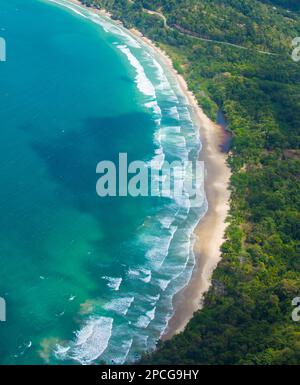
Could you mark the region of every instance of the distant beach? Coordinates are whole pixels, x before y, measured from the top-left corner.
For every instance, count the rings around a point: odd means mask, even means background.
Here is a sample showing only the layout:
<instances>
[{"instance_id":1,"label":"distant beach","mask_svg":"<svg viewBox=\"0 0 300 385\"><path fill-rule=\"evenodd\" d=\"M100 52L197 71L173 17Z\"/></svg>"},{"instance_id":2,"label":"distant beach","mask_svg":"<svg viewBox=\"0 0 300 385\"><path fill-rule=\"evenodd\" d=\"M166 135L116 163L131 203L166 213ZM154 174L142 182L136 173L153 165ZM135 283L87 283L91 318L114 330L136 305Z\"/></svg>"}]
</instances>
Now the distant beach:
<instances>
[{"instance_id":1,"label":"distant beach","mask_svg":"<svg viewBox=\"0 0 300 385\"><path fill-rule=\"evenodd\" d=\"M170 338L183 330L195 312L202 307L204 295L210 287L213 272L220 260L221 254L220 248L225 239L226 219L229 209L230 192L228 188L231 172L227 162L227 155L222 149L224 145L224 127L215 123L207 117L198 103L194 95L189 89L184 77L176 71L170 58L164 51L148 38L144 36L136 29L129 29L136 39L140 39L154 51L167 69L177 80L182 92L188 100L199 127L202 147L199 158L205 165L205 188L208 204L208 209L205 215L200 221L195 231L197 239L194 248L196 263L191 279L186 287L173 297L174 312L162 337L163 341ZM105 10L84 6L79 0L67 0L70 2L82 6L95 13L111 18L111 14Z\"/></svg>"}]
</instances>

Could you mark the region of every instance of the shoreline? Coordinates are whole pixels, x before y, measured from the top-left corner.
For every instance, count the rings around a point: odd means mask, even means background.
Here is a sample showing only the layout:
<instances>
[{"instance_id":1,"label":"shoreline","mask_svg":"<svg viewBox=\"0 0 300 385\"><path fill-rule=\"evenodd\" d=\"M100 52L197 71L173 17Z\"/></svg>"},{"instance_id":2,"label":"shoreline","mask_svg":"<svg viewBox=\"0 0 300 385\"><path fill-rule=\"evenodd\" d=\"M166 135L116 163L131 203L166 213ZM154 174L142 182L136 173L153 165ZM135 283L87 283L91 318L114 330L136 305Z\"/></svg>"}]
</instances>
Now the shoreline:
<instances>
[{"instance_id":1,"label":"shoreline","mask_svg":"<svg viewBox=\"0 0 300 385\"><path fill-rule=\"evenodd\" d=\"M161 336L161 340L166 340L183 331L195 312L202 308L204 295L209 290L213 272L221 258L220 248L225 240L224 236L227 225L226 220L228 214L230 197L229 184L231 172L227 162L227 154L222 149L224 142L224 127L213 122L205 115L192 92L188 88L187 82L174 68L172 60L162 49L136 29L130 29L129 32L137 38L142 40L145 44L153 50L164 64L169 72L177 79L179 87L187 99L200 132L200 137L202 148L199 154L199 160L204 161L205 169L205 190L208 203L208 209L206 213L200 220L194 232L197 238L194 247L196 262L190 282L173 297L174 312ZM69 2L87 9L97 14L111 18L111 14L104 10L86 6L77 0L68 0Z\"/></svg>"},{"instance_id":2,"label":"shoreline","mask_svg":"<svg viewBox=\"0 0 300 385\"><path fill-rule=\"evenodd\" d=\"M205 171L205 182L204 187L208 204L207 212L199 221L194 232L196 239L194 250L196 262L190 281L173 298L174 312L161 336L161 340L166 340L183 331L195 312L202 308L204 295L209 289L211 285L212 274L221 259L221 253L220 248L225 240L226 220L229 210L230 195L229 186L231 171L227 163L227 153L222 150L226 147L227 138L225 128L209 119L199 105L194 95L188 88L186 80L174 69L172 60L162 49L136 29L128 30L135 36L141 39L144 43L152 48L176 79L182 92L186 97L193 113L193 117L199 129L202 148L199 154L199 160L204 161Z\"/></svg>"}]
</instances>

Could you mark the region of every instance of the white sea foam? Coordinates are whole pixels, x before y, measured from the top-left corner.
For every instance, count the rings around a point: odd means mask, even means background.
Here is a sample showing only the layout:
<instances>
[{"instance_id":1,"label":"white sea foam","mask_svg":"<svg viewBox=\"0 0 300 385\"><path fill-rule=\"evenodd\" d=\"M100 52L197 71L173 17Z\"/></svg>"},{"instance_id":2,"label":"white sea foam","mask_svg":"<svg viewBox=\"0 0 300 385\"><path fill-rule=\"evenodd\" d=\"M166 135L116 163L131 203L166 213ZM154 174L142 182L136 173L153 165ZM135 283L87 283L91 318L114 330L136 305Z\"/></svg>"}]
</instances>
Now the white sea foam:
<instances>
[{"instance_id":1,"label":"white sea foam","mask_svg":"<svg viewBox=\"0 0 300 385\"><path fill-rule=\"evenodd\" d=\"M173 222L174 222L174 218L173 214L168 216L168 215L165 214L165 216L162 216L158 218L159 221L161 225L164 229L169 229Z\"/></svg>"},{"instance_id":2,"label":"white sea foam","mask_svg":"<svg viewBox=\"0 0 300 385\"><path fill-rule=\"evenodd\" d=\"M129 62L134 68L136 72L136 76L135 78L137 86L140 92L147 96L154 98L152 99L156 99L156 95L154 87L146 75L143 67L136 57L133 55L129 48L125 45L118 45L117 47L119 48L121 52L125 54L129 61Z\"/></svg>"},{"instance_id":3,"label":"white sea foam","mask_svg":"<svg viewBox=\"0 0 300 385\"><path fill-rule=\"evenodd\" d=\"M148 245L148 250L145 255L147 259L151 265L153 269L158 270L162 265L168 253L170 245L177 228L176 226L171 226L169 230L169 234L164 236L156 236L149 234L144 237L144 242Z\"/></svg>"},{"instance_id":4,"label":"white sea foam","mask_svg":"<svg viewBox=\"0 0 300 385\"><path fill-rule=\"evenodd\" d=\"M137 333L134 340L134 349L131 349L126 360L126 363L130 363L134 364L138 361L140 357L140 353L148 350L148 343L149 335L147 335L147 331L145 334L145 331L141 329L136 329L136 333Z\"/></svg>"},{"instance_id":5,"label":"white sea foam","mask_svg":"<svg viewBox=\"0 0 300 385\"><path fill-rule=\"evenodd\" d=\"M148 295L147 298L148 299L149 299L151 305L153 306L158 302L160 298L160 294L158 294L155 296Z\"/></svg>"},{"instance_id":6,"label":"white sea foam","mask_svg":"<svg viewBox=\"0 0 300 385\"><path fill-rule=\"evenodd\" d=\"M131 337L129 340L125 340L125 341L121 343L121 345L118 350L119 350L119 354L114 354L113 360L112 360L114 364L118 365L122 365L125 363L128 356L130 350L132 346L133 340Z\"/></svg>"},{"instance_id":7,"label":"white sea foam","mask_svg":"<svg viewBox=\"0 0 300 385\"><path fill-rule=\"evenodd\" d=\"M67 354L71 348L70 346L65 347L60 345L56 345L55 352L54 350L55 355L61 359L65 359L67 355Z\"/></svg>"},{"instance_id":8,"label":"white sea foam","mask_svg":"<svg viewBox=\"0 0 300 385\"><path fill-rule=\"evenodd\" d=\"M124 42L128 45L133 48L141 48L141 46L136 39L131 36L122 26L116 24L110 20L106 20L108 19L104 16L99 17L99 15L91 14L92 18L92 20L98 24L103 28L105 32L113 34L114 36L118 36Z\"/></svg>"},{"instance_id":9,"label":"white sea foam","mask_svg":"<svg viewBox=\"0 0 300 385\"><path fill-rule=\"evenodd\" d=\"M14 357L17 358L24 355L26 351L30 349L32 346L32 341L27 341L29 342L25 342L19 345L17 348L19 352L18 354L14 354Z\"/></svg>"},{"instance_id":10,"label":"white sea foam","mask_svg":"<svg viewBox=\"0 0 300 385\"><path fill-rule=\"evenodd\" d=\"M178 102L178 99L167 77L166 76L165 72L160 63L155 59L153 55L148 55L151 57L152 65L155 68L156 72L156 76L159 81L157 86L156 89L162 93L164 95L168 97L168 100L174 102Z\"/></svg>"},{"instance_id":11,"label":"white sea foam","mask_svg":"<svg viewBox=\"0 0 300 385\"><path fill-rule=\"evenodd\" d=\"M70 346L65 347L57 345L55 352L56 356L61 359L72 359L84 364L90 364L102 355L108 345L112 330L113 322L113 318L103 317L91 317L86 323L83 328L75 333L76 339Z\"/></svg>"},{"instance_id":12,"label":"white sea foam","mask_svg":"<svg viewBox=\"0 0 300 385\"><path fill-rule=\"evenodd\" d=\"M161 170L162 167L165 161L165 154L162 146L160 146L155 150L155 154L153 157L147 164L151 169L156 170ZM158 132L155 133L156 141L158 144L160 139L158 136Z\"/></svg>"},{"instance_id":13,"label":"white sea foam","mask_svg":"<svg viewBox=\"0 0 300 385\"><path fill-rule=\"evenodd\" d=\"M110 310L115 312L121 315L126 315L131 305L134 300L134 297L126 297L122 298L117 298L112 300L108 303L104 305L104 307L106 310Z\"/></svg>"},{"instance_id":14,"label":"white sea foam","mask_svg":"<svg viewBox=\"0 0 300 385\"><path fill-rule=\"evenodd\" d=\"M88 18L88 17L77 9L80 8L75 5L73 5L69 2L65 2L53 0L49 0L50 2L55 3L59 5L63 5L66 9L67 8L72 11L78 15L82 16L80 17Z\"/></svg>"},{"instance_id":15,"label":"white sea foam","mask_svg":"<svg viewBox=\"0 0 300 385\"><path fill-rule=\"evenodd\" d=\"M130 278L136 278L146 283L147 283L151 281L152 274L151 270L141 267L134 269L133 268L129 268L128 273L127 273Z\"/></svg>"},{"instance_id":16,"label":"white sea foam","mask_svg":"<svg viewBox=\"0 0 300 385\"><path fill-rule=\"evenodd\" d=\"M149 108L149 109L153 110L154 113L159 117L158 122L160 124L162 113L161 115L161 110L157 102L158 101L151 101L146 103L145 102L145 107Z\"/></svg>"},{"instance_id":17,"label":"white sea foam","mask_svg":"<svg viewBox=\"0 0 300 385\"><path fill-rule=\"evenodd\" d=\"M182 160L186 159L188 153L187 149L187 145L185 136L182 131L181 126L164 126L160 128L161 142L162 142L164 146L173 146L169 151L170 154L174 154L172 153L177 150L182 152Z\"/></svg>"},{"instance_id":18,"label":"white sea foam","mask_svg":"<svg viewBox=\"0 0 300 385\"><path fill-rule=\"evenodd\" d=\"M141 315L138 319L136 323L135 324L136 327L144 329L147 328L151 321L147 316L143 315Z\"/></svg>"},{"instance_id":19,"label":"white sea foam","mask_svg":"<svg viewBox=\"0 0 300 385\"><path fill-rule=\"evenodd\" d=\"M193 123L190 112L187 106L180 106L180 115L181 119L186 121L186 123L192 123L193 126Z\"/></svg>"},{"instance_id":20,"label":"white sea foam","mask_svg":"<svg viewBox=\"0 0 300 385\"><path fill-rule=\"evenodd\" d=\"M107 281L108 281L107 286L113 290L115 291L119 291L120 286L122 282L122 278L117 278L108 276L104 276L101 278Z\"/></svg>"},{"instance_id":21,"label":"white sea foam","mask_svg":"<svg viewBox=\"0 0 300 385\"><path fill-rule=\"evenodd\" d=\"M147 328L150 323L155 317L156 307L154 307L154 308L146 312L145 315L140 316L137 321L135 325L136 327L145 329L146 328Z\"/></svg>"},{"instance_id":22,"label":"white sea foam","mask_svg":"<svg viewBox=\"0 0 300 385\"><path fill-rule=\"evenodd\" d=\"M151 320L153 320L155 317L156 307L155 307L149 311L146 312L147 317Z\"/></svg>"},{"instance_id":23,"label":"white sea foam","mask_svg":"<svg viewBox=\"0 0 300 385\"><path fill-rule=\"evenodd\" d=\"M161 279L156 279L156 281L158 285L162 290L163 291L165 291L169 284L170 284L171 280Z\"/></svg>"},{"instance_id":24,"label":"white sea foam","mask_svg":"<svg viewBox=\"0 0 300 385\"><path fill-rule=\"evenodd\" d=\"M135 38L128 32L127 32L125 28L108 19L105 15L99 15L92 12L88 11L84 8L82 6L70 3L68 0L49 0L49 1L65 7L71 10L75 13L85 18L90 20L96 24L100 25L105 32L113 34L114 36L118 36L124 42L130 46L134 48L141 48L141 46Z\"/></svg>"},{"instance_id":25,"label":"white sea foam","mask_svg":"<svg viewBox=\"0 0 300 385\"><path fill-rule=\"evenodd\" d=\"M179 120L180 118L179 113L177 107L178 106L172 106L169 110L169 115L173 118Z\"/></svg>"}]
</instances>

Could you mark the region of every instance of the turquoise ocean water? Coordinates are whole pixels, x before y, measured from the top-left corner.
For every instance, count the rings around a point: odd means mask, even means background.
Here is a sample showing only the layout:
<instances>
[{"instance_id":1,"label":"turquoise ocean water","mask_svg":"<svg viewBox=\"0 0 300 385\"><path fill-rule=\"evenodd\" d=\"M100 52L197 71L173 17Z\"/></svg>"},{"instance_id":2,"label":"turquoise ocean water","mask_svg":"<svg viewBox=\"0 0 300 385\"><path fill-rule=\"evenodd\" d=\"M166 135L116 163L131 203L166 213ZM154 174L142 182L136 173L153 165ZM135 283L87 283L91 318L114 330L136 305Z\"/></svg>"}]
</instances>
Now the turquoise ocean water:
<instances>
[{"instance_id":1,"label":"turquoise ocean water","mask_svg":"<svg viewBox=\"0 0 300 385\"><path fill-rule=\"evenodd\" d=\"M188 197L174 200L163 198L100 198L96 193L96 164L103 159L117 162L119 152L128 152L128 160L192 160L197 158L201 143L188 106L176 83L153 52L115 23L65 1L15 0L0 0L0 36L7 40L7 62L0 62L0 181L0 295L7 301L7 322L0 324L0 363L5 364L89 364L102 361L117 363L131 362L139 357L142 352L153 348L173 312L172 298L188 281L195 263L193 251L193 230L206 209L205 199L202 207L191 208Z\"/></svg>"}]
</instances>

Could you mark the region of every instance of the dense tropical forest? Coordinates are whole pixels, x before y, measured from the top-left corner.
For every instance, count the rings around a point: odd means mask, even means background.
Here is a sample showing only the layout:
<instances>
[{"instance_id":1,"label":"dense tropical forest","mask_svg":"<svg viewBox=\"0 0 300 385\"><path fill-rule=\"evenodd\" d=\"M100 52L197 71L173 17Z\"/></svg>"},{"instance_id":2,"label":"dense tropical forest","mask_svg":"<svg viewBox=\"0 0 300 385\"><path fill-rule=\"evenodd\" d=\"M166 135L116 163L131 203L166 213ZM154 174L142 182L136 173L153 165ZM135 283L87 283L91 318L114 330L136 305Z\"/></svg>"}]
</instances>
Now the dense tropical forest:
<instances>
[{"instance_id":1,"label":"dense tropical forest","mask_svg":"<svg viewBox=\"0 0 300 385\"><path fill-rule=\"evenodd\" d=\"M299 139L300 117L300 64L291 59L292 39L300 35L300 2L296 0L143 0L81 0L85 4L105 8L117 19L122 20L126 27L135 27L152 39L172 57L175 67L186 79L190 88L207 114L214 119L219 108L225 116L232 136L232 144L228 161L232 169L231 188L232 194L228 228L225 242L222 247L222 261L214 272L212 286L205 298L205 307L196 313L184 332L167 342L159 342L157 351L142 358L142 363L169 364L300 364L300 323L292 320L292 299L300 295L300 158Z\"/></svg>"}]
</instances>

